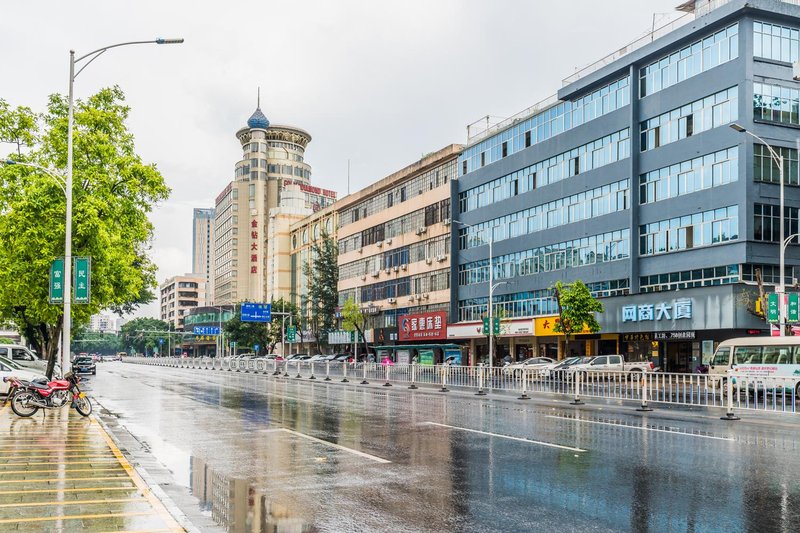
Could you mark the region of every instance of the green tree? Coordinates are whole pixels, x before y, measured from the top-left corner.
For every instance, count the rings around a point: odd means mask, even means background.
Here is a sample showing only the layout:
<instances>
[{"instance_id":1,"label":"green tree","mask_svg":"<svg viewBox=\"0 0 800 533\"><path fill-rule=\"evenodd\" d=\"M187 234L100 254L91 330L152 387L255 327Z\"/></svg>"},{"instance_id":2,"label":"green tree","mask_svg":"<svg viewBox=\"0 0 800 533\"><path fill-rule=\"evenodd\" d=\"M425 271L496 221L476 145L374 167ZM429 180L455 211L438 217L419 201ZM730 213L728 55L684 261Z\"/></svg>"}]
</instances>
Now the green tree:
<instances>
[{"instance_id":1,"label":"green tree","mask_svg":"<svg viewBox=\"0 0 800 533\"><path fill-rule=\"evenodd\" d=\"M72 341L71 348L75 353L88 352L93 352L111 356L119 351L121 346L119 337L113 333L89 332L85 332L78 335L78 333Z\"/></svg>"},{"instance_id":2,"label":"green tree","mask_svg":"<svg viewBox=\"0 0 800 533\"><path fill-rule=\"evenodd\" d=\"M5 337L0 337L0 344L15 344L15 341L12 339Z\"/></svg>"},{"instance_id":3,"label":"green tree","mask_svg":"<svg viewBox=\"0 0 800 533\"><path fill-rule=\"evenodd\" d=\"M571 336L587 329L592 333L597 333L601 329L594 313L602 313L604 309L601 303L592 296L587 286L581 280L577 280L571 284L563 285L559 280L552 289L557 302L559 318L558 322L553 326L553 331L564 333L564 348L559 341L559 359L563 358L568 347Z\"/></svg>"},{"instance_id":4,"label":"green tree","mask_svg":"<svg viewBox=\"0 0 800 533\"><path fill-rule=\"evenodd\" d=\"M228 341L236 342L240 350L247 350L252 349L255 345L259 345L259 351L269 349L271 337L269 333L270 324L254 322L245 322L241 321L241 315L238 311L235 315L223 324L223 330Z\"/></svg>"},{"instance_id":5,"label":"green tree","mask_svg":"<svg viewBox=\"0 0 800 533\"><path fill-rule=\"evenodd\" d=\"M124 103L124 96L118 86L101 90L75 106L73 193L73 256L89 256L92 260L91 304L72 306L72 321L75 328L88 323L90 316L102 310L130 311L153 298L156 268L147 254L152 239L153 227L147 216L154 204L167 198L170 192L155 165L145 164L135 150L133 138L126 125L130 109ZM48 375L52 375L63 319L62 306L48 303L49 268L53 259L64 255L65 203L61 185L41 171L18 165L0 166L0 242L4 243L5 254L0 255L0 320L13 321L35 349L49 359ZM16 146L10 158L52 169L65 169L67 157L67 99L60 95L51 95L45 113L36 116L26 108L10 109L4 101L0 107L0 138Z\"/></svg>"},{"instance_id":6,"label":"green tree","mask_svg":"<svg viewBox=\"0 0 800 533\"><path fill-rule=\"evenodd\" d=\"M366 316L352 297L346 300L341 312L342 316L342 328L347 331L355 331L357 335L362 337L364 346L364 354L369 354L369 347L364 332L364 328L366 321Z\"/></svg>"},{"instance_id":7,"label":"green tree","mask_svg":"<svg viewBox=\"0 0 800 533\"><path fill-rule=\"evenodd\" d=\"M294 326L299 334L302 322L300 312L298 306L287 300L280 298L271 302L272 320L268 328L269 349L271 354L275 349L276 345L284 338L286 331L290 325ZM286 313L285 320L283 315L276 315L276 313ZM298 334L297 341L303 341Z\"/></svg>"},{"instance_id":8,"label":"green tree","mask_svg":"<svg viewBox=\"0 0 800 533\"><path fill-rule=\"evenodd\" d=\"M132 347L134 351L147 354L156 350L161 351L162 346L168 345L169 341L169 332L174 331L171 324L158 319L146 317L141 317L129 321L120 328L119 341L124 351ZM159 339L164 339L163 345L159 343Z\"/></svg>"},{"instance_id":9,"label":"green tree","mask_svg":"<svg viewBox=\"0 0 800 533\"><path fill-rule=\"evenodd\" d=\"M311 249L312 260L306 263L303 268L306 277L308 281L308 300L307 317L310 328L317 341L317 348L321 353L323 341L327 345L327 333L334 328L335 313L338 305L338 280L339 276L338 259L338 248L335 240L325 232L322 232L320 243L313 243Z\"/></svg>"}]
</instances>

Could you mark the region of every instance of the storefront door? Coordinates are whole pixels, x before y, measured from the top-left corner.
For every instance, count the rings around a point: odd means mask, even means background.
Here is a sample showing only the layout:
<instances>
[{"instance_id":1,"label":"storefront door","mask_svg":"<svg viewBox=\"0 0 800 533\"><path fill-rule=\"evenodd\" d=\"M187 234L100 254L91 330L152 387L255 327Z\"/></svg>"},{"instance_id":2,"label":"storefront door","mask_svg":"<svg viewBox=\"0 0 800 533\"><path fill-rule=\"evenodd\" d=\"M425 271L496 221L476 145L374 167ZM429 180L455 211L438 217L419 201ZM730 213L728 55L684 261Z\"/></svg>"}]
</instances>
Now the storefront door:
<instances>
[{"instance_id":1,"label":"storefront door","mask_svg":"<svg viewBox=\"0 0 800 533\"><path fill-rule=\"evenodd\" d=\"M666 342L666 349L667 353L666 362L666 372L685 373L691 371L691 342Z\"/></svg>"}]
</instances>

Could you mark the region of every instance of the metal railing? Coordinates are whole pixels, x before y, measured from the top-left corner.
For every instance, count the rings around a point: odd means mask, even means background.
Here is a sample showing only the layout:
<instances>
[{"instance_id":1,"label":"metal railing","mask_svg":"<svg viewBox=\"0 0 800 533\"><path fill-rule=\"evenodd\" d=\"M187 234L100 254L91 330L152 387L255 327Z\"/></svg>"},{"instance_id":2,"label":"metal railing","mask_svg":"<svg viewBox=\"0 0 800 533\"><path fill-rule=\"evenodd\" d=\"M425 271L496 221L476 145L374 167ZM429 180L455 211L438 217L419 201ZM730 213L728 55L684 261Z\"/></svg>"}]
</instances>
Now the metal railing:
<instances>
[{"instance_id":1,"label":"metal railing","mask_svg":"<svg viewBox=\"0 0 800 533\"><path fill-rule=\"evenodd\" d=\"M529 399L531 394L566 396L579 405L582 397L637 402L642 410L651 410L650 404L666 404L727 409L726 419L730 419L734 409L756 410L784 413L800 412L800 377L746 377L733 372L723 375L578 370L562 370L498 368L440 365L399 364L290 361L219 358L141 358L127 357L124 362L179 368L272 375L289 378L349 382L359 384L406 385L413 390L421 386L434 387L443 392L448 392L450 387L477 391L478 396L492 391L518 393L520 399Z\"/></svg>"}]
</instances>

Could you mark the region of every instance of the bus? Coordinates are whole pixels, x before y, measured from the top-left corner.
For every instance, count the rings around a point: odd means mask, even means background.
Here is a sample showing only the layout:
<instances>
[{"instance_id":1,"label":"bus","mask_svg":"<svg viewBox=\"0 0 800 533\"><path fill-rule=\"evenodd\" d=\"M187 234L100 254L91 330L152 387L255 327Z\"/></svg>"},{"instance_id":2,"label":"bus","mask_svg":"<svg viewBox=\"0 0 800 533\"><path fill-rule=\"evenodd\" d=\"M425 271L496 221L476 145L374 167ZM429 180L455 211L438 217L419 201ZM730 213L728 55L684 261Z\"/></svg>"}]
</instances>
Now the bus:
<instances>
[{"instance_id":1,"label":"bus","mask_svg":"<svg viewBox=\"0 0 800 533\"><path fill-rule=\"evenodd\" d=\"M719 344L709 364L709 378L712 384L726 384L728 370L733 372L732 382L735 387L738 380L742 388L766 390L782 389L787 392L794 393L795 398L800 398L800 336L792 337L750 337L729 339Z\"/></svg>"}]
</instances>

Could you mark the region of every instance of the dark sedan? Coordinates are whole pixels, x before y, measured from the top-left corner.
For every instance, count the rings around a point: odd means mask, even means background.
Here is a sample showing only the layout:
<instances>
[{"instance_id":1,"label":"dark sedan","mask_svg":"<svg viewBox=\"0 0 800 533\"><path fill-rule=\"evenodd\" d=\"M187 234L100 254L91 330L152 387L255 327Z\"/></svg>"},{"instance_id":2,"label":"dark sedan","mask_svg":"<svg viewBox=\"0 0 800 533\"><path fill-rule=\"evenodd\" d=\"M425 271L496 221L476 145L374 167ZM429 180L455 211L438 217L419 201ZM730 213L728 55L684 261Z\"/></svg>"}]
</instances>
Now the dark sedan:
<instances>
[{"instance_id":1,"label":"dark sedan","mask_svg":"<svg viewBox=\"0 0 800 533\"><path fill-rule=\"evenodd\" d=\"M93 361L91 357L77 357L73 362L73 369L76 374L89 374L96 375L96 365Z\"/></svg>"}]
</instances>

